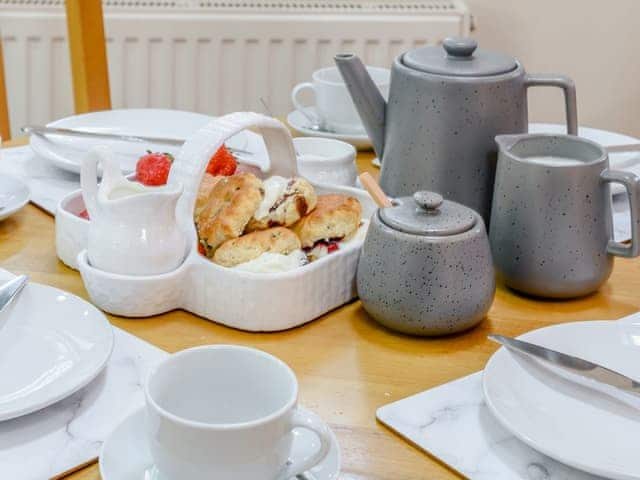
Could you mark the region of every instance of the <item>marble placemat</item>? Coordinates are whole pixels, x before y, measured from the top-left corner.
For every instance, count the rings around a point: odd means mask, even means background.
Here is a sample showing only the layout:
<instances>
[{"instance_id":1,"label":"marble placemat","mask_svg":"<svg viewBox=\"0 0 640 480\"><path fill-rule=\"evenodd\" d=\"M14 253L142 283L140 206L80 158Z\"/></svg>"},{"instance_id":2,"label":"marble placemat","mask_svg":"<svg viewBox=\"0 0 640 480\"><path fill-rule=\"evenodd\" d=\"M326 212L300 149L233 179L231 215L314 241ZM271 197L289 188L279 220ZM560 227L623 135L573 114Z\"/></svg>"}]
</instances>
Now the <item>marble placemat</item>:
<instances>
[{"instance_id":1,"label":"marble placemat","mask_svg":"<svg viewBox=\"0 0 640 480\"><path fill-rule=\"evenodd\" d=\"M22 179L29 185L32 197L31 201L54 216L58 202L67 194L80 188L79 175L59 169L46 160L36 155L28 145L22 147L8 148L2 149L2 159L0 163L0 174L14 175ZM630 223L628 202L626 195L616 195L613 202L614 224L614 233L616 241L622 241L630 239ZM259 152L263 151L264 147L252 144L249 150ZM629 169L640 176L640 164L634 166ZM268 162L261 157L267 154L259 153L257 155L261 162Z\"/></svg>"},{"instance_id":2,"label":"marble placemat","mask_svg":"<svg viewBox=\"0 0 640 480\"><path fill-rule=\"evenodd\" d=\"M104 439L126 415L145 403L142 386L148 370L168 354L140 339L114 326L114 349L105 370L87 386L75 394L42 410L16 419L0 422L0 478L15 480L40 480L52 478L93 460L98 456Z\"/></svg>"},{"instance_id":3,"label":"marble placemat","mask_svg":"<svg viewBox=\"0 0 640 480\"><path fill-rule=\"evenodd\" d=\"M593 480L601 478L569 467L542 454L523 443L500 425L485 404L482 389L482 371L470 375L379 408L376 415L378 420L412 443L468 478L474 480ZM617 320L621 322L640 322L640 312Z\"/></svg>"}]
</instances>

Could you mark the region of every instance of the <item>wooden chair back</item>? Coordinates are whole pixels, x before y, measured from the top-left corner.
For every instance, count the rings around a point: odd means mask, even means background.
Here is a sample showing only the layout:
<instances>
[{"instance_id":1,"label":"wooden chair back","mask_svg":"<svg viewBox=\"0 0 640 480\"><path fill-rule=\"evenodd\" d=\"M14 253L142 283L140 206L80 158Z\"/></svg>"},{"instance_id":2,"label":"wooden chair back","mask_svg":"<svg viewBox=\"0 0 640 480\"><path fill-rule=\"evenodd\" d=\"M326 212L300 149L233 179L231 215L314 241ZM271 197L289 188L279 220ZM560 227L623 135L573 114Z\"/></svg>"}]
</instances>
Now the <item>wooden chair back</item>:
<instances>
[{"instance_id":1,"label":"wooden chair back","mask_svg":"<svg viewBox=\"0 0 640 480\"><path fill-rule=\"evenodd\" d=\"M99 110L106 110L111 108L110 94L102 4L101 0L66 0L66 15L72 74L75 113L82 113ZM8 99L4 71L4 61L2 53L2 45L0 40L0 134L3 140L7 140L11 137L10 130Z\"/></svg>"}]
</instances>

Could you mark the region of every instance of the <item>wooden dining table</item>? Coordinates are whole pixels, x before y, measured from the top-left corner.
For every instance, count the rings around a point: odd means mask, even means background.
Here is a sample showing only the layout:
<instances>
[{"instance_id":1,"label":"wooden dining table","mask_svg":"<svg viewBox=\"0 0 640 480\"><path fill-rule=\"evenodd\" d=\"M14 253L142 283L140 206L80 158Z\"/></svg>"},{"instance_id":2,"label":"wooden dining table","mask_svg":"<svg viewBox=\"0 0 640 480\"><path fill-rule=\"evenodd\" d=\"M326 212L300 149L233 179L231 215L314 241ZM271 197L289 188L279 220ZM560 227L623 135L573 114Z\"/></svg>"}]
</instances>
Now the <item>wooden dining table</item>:
<instances>
[{"instance_id":1,"label":"wooden dining table","mask_svg":"<svg viewBox=\"0 0 640 480\"><path fill-rule=\"evenodd\" d=\"M204 344L237 344L255 347L277 356L291 366L300 381L300 403L319 414L330 426L338 437L342 453L342 478L404 480L463 478L459 474L407 442L376 421L375 411L381 406L481 370L498 346L486 338L491 332L514 336L545 326L578 320L615 319L640 310L640 259L616 259L614 271L609 280L597 293L571 301L552 301L529 298L510 291L499 281L494 303L486 318L478 326L464 333L438 338L411 337L388 330L371 319L359 301L355 300L297 328L277 333L252 333L232 329L181 310L147 318L136 319L107 315L111 323L168 352L173 352ZM65 266L56 256L53 217L32 204L0 223L0 266L16 274L28 274L33 281L51 285L89 299L79 273ZM69 474L67 478L75 480L96 480L100 478L97 464L91 464ZM373 154L364 152L358 155L358 169L378 175L371 163ZM26 144L24 139L5 143L4 147ZM225 294L222 284L220 294Z\"/></svg>"}]
</instances>

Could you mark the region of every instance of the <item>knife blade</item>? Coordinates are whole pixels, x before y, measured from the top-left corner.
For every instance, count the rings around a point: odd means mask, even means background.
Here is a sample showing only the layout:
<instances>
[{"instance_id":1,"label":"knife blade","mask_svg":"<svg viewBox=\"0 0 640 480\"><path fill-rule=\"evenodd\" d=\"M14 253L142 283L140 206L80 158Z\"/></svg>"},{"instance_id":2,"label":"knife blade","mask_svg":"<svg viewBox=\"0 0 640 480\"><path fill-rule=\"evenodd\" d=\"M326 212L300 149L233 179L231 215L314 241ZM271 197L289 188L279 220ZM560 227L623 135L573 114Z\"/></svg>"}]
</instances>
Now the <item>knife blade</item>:
<instances>
[{"instance_id":1,"label":"knife blade","mask_svg":"<svg viewBox=\"0 0 640 480\"><path fill-rule=\"evenodd\" d=\"M185 140L181 139L130 135L114 134L99 132L93 132L82 130L52 127L29 125L22 127L22 131L27 134L33 134L42 136L51 135L73 136L78 137L102 139L139 143L143 143L162 144L172 146L180 146L184 144ZM253 153L247 150L226 146L231 152L246 155L253 155Z\"/></svg>"},{"instance_id":2,"label":"knife blade","mask_svg":"<svg viewBox=\"0 0 640 480\"><path fill-rule=\"evenodd\" d=\"M613 370L587 360L554 350L524 341L499 335L489 335L488 338L504 346L508 349L528 355L561 369L588 379L597 381L614 387L631 394L640 396L640 383L629 377Z\"/></svg>"},{"instance_id":3,"label":"knife blade","mask_svg":"<svg viewBox=\"0 0 640 480\"><path fill-rule=\"evenodd\" d=\"M24 275L20 275L0 286L0 315L11 302L20 292L26 284L28 280L28 276ZM0 319L0 329L5 323L4 319Z\"/></svg>"}]
</instances>

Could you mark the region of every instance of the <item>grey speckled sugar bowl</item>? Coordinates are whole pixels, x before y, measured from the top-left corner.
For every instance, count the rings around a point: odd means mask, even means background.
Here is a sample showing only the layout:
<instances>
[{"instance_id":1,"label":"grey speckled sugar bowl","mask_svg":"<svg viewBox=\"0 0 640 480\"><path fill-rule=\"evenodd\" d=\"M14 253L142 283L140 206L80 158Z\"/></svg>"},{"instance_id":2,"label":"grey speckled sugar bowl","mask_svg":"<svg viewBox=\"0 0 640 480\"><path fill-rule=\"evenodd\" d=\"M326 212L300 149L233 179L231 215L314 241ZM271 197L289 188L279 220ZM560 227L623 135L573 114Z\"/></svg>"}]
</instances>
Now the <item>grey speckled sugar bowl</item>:
<instances>
[{"instance_id":1,"label":"grey speckled sugar bowl","mask_svg":"<svg viewBox=\"0 0 640 480\"><path fill-rule=\"evenodd\" d=\"M600 145L573 135L498 135L499 154L490 228L490 239L496 267L502 274L507 285L517 290L536 296L555 298L569 298L588 294L598 289L609 277L613 264L613 255L628 257L637 256L640 248L638 234L640 228L639 211L640 179L630 172L610 170L607 153ZM625 186L629 195L632 231L632 242L628 245L615 242L612 236L612 218L609 183L618 182Z\"/></svg>"},{"instance_id":2,"label":"grey speckled sugar bowl","mask_svg":"<svg viewBox=\"0 0 640 480\"><path fill-rule=\"evenodd\" d=\"M430 190L441 194L446 198L463 204L479 212L488 224L491 205L497 150L494 141L495 135L527 132L527 89L536 86L555 86L563 89L566 101L568 134L577 134L577 115L574 83L568 78L558 75L535 75L526 73L523 66L512 56L478 47L476 41L470 38L448 38L440 45L421 46L398 56L393 62L388 103L382 96L359 59L353 54L336 55L335 59L378 156L382 161L380 185L387 194L393 196L409 195L418 190Z\"/></svg>"},{"instance_id":3,"label":"grey speckled sugar bowl","mask_svg":"<svg viewBox=\"0 0 640 480\"><path fill-rule=\"evenodd\" d=\"M373 215L360 258L357 275L358 294L367 312L376 320L389 328L408 334L430 336L450 334L470 328L482 320L491 306L495 291L495 278L488 238L483 221L479 214L465 206L443 199L438 193L422 192L395 200L393 206L380 209Z\"/></svg>"}]
</instances>

